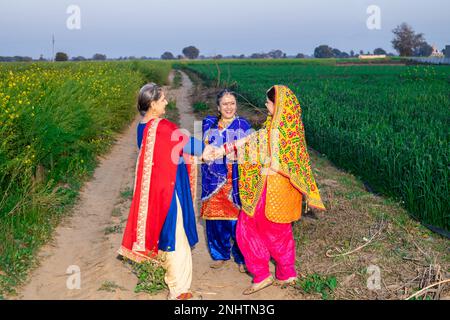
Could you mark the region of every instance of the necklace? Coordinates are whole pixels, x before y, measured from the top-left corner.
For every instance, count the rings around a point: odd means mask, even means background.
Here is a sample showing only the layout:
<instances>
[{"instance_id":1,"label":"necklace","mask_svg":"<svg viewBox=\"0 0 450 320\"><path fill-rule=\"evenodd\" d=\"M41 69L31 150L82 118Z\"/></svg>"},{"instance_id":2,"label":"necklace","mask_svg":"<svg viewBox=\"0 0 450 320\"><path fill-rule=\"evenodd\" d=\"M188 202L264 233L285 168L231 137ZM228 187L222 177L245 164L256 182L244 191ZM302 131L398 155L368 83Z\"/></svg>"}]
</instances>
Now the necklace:
<instances>
[{"instance_id":1,"label":"necklace","mask_svg":"<svg viewBox=\"0 0 450 320\"><path fill-rule=\"evenodd\" d=\"M219 122L219 126L223 128L224 129L230 125L236 118L236 116L232 116L234 117L230 119L226 119L226 120L222 118L220 118Z\"/></svg>"}]
</instances>

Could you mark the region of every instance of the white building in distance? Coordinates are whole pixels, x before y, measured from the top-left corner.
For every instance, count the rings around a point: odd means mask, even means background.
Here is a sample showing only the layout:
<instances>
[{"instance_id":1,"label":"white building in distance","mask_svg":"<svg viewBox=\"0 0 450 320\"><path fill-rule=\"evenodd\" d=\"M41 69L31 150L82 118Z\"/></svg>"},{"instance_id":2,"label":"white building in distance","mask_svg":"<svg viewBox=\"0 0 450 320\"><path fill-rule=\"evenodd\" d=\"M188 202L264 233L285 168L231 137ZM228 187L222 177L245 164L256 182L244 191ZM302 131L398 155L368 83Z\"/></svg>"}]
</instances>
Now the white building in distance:
<instances>
[{"instance_id":1,"label":"white building in distance","mask_svg":"<svg viewBox=\"0 0 450 320\"><path fill-rule=\"evenodd\" d=\"M444 57L444 54L440 51L437 49L436 45L433 45L433 50L430 56L431 57L436 57L440 58Z\"/></svg>"}]
</instances>

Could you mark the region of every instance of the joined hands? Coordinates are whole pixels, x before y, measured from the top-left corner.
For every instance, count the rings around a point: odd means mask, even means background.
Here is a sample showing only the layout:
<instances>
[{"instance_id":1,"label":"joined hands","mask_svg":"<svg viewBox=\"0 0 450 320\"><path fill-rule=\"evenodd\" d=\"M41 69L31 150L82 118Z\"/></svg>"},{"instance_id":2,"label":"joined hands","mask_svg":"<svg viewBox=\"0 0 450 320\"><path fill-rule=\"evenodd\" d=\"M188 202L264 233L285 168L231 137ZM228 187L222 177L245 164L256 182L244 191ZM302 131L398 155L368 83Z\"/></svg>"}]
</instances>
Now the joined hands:
<instances>
[{"instance_id":1,"label":"joined hands","mask_svg":"<svg viewBox=\"0 0 450 320\"><path fill-rule=\"evenodd\" d=\"M223 147L218 148L211 145L207 145L204 150L202 155L202 159L207 162L211 162L224 156L225 155L225 151Z\"/></svg>"}]
</instances>

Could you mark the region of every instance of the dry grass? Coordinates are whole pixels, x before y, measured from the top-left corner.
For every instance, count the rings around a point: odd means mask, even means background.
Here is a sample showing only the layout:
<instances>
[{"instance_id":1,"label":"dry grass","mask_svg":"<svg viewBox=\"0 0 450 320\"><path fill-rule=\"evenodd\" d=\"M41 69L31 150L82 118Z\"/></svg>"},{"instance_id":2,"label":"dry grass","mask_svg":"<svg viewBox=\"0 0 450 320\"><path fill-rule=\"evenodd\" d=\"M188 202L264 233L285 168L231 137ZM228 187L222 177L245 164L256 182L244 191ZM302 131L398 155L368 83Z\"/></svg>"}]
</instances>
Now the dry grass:
<instances>
[{"instance_id":1,"label":"dry grass","mask_svg":"<svg viewBox=\"0 0 450 320\"><path fill-rule=\"evenodd\" d=\"M293 227L298 241L298 271L303 274L314 273L337 276L338 286L334 293L334 299L404 299L413 293L435 282L449 277L450 256L448 249L448 240L428 230L412 219L400 205L391 200L367 192L363 183L355 177L336 168L323 156L311 150L311 160L319 187L328 210L324 212L314 212L315 220L306 215ZM371 266L376 266L380 269L381 285L380 290L369 290L367 283L370 276L366 269ZM434 299L450 297L450 286L444 287L427 290L425 296ZM362 248L350 254L328 257L327 252L334 254L350 252L361 247ZM368 245L362 247L373 237Z\"/></svg>"}]
</instances>

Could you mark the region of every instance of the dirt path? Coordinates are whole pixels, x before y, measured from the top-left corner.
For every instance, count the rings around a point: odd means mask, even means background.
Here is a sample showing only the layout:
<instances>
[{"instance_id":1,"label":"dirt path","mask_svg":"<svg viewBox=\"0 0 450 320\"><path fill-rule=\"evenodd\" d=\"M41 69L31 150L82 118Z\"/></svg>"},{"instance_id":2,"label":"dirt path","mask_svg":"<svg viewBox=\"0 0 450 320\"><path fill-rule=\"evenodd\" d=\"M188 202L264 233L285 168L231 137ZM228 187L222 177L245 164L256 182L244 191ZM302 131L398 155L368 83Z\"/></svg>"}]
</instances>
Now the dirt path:
<instances>
[{"instance_id":1,"label":"dirt path","mask_svg":"<svg viewBox=\"0 0 450 320\"><path fill-rule=\"evenodd\" d=\"M116 258L116 252L121 240L121 233L108 233L108 228L118 223L117 219L127 216L126 210L122 210L121 217L112 217L113 210L120 209L121 198L120 192L132 184L133 174L137 150L135 144L135 130L137 118L130 127L121 135L109 154L101 161L92 178L83 188L78 203L74 209L72 215L68 217L57 227L53 241L40 250L41 264L32 274L29 282L20 293L19 298L27 299L146 299L145 295L137 295L132 292L136 283L136 278L124 264ZM79 266L80 289L68 289L66 283L71 275L66 273L69 266ZM124 289L115 292L99 291L102 285L113 282Z\"/></svg>"},{"instance_id":2,"label":"dirt path","mask_svg":"<svg viewBox=\"0 0 450 320\"><path fill-rule=\"evenodd\" d=\"M251 283L251 277L246 274L239 273L237 266L234 262L229 261L224 267L219 270L212 269L208 266L212 262L206 244L206 238L204 226L204 221L198 219L199 242L193 251L193 272L194 272L192 289L197 292L201 293L204 299L238 299L242 300L247 299L292 299L296 297L287 290L276 287L271 287L250 296L245 296L240 293ZM191 107L190 96L193 86L192 82L186 74L182 72L182 86L174 93L177 100L177 104L180 114L180 127L188 129L190 132L194 132L196 137L201 136L201 122L197 122L194 131L194 123L196 119ZM199 199L201 187L199 176L198 195ZM198 200L197 207L201 204Z\"/></svg>"},{"instance_id":3,"label":"dirt path","mask_svg":"<svg viewBox=\"0 0 450 320\"><path fill-rule=\"evenodd\" d=\"M116 251L121 243L123 229L127 218L130 201L127 195L133 184L135 163L137 155L135 127L140 119L136 118L132 125L119 136L117 142L107 156L102 159L93 177L83 188L78 203L71 214L57 227L53 241L41 249L39 255L41 263L32 273L29 281L19 292L18 299L166 299L167 291L152 296L145 293L134 294L137 279L128 266L118 259ZM204 225L202 220L198 219L198 228L200 241L193 250L193 290L202 294L205 299L282 299L295 298L288 290L272 287L251 296L244 296L240 293L250 284L251 279L248 275L239 273L235 264L230 262L218 271L209 268L211 260L205 244ZM182 86L177 90L166 88L169 92L168 96L176 99L180 115L181 127L193 132L195 117L191 109L190 96L193 84L183 72ZM75 289L76 280L79 275L80 287Z\"/></svg>"},{"instance_id":4,"label":"dirt path","mask_svg":"<svg viewBox=\"0 0 450 320\"><path fill-rule=\"evenodd\" d=\"M338 284L332 295L337 299L403 299L419 288L448 277L449 263L448 240L431 233L409 217L406 211L397 203L367 192L362 182L353 176L336 168L323 156L315 152L310 152L311 158L323 198L328 207L328 211L302 219L294 225L294 233L297 243L298 269L305 275L315 275L321 277L309 281L311 285L323 285L323 277L334 276ZM116 258L131 201L130 197L133 184L135 163L137 157L136 138L137 117L129 128L120 135L110 153L102 159L93 177L83 188L77 205L56 229L53 241L41 249L39 254L41 265L33 271L27 284L17 291L19 299L166 299L167 290L155 295L134 292L138 279L132 272L130 266ZM293 288L283 289L273 286L251 296L244 296L240 293L252 281L249 275L239 273L235 264L230 262L218 271L208 267L211 261L205 242L204 221L198 219L199 242L193 250L193 290L202 294L204 299L322 299L321 293L307 293ZM182 127L194 133L195 116L191 108L191 101L200 97L191 97L195 91L192 83L186 74L182 73L182 86L178 89L166 88L169 99L176 99ZM375 290L368 288L368 266L380 268L382 286ZM375 231L380 232L371 244L346 256L335 255L361 246ZM66 283L79 275L80 289L70 289ZM449 287L438 294L443 299L450 299ZM326 256L330 250L336 257ZM66 273L75 271L80 271L74 275Z\"/></svg>"}]
</instances>

